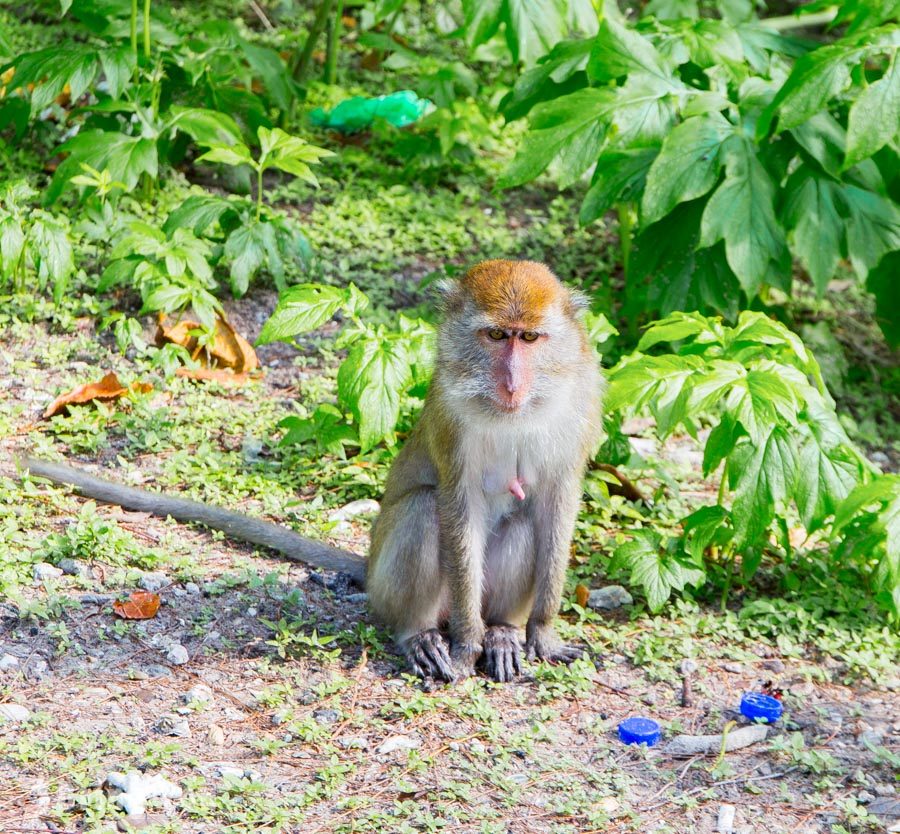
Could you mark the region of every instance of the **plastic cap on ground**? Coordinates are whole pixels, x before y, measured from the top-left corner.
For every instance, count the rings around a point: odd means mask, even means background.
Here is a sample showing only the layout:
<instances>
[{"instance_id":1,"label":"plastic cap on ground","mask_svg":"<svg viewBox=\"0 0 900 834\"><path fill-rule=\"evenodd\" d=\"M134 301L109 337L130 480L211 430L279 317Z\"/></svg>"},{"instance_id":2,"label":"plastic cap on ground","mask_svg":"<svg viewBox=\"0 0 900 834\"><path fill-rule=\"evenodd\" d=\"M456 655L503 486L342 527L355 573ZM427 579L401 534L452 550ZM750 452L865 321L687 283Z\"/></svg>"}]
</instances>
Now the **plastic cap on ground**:
<instances>
[{"instance_id":1,"label":"plastic cap on ground","mask_svg":"<svg viewBox=\"0 0 900 834\"><path fill-rule=\"evenodd\" d=\"M762 721L766 723L776 722L781 717L783 710L783 705L778 699L761 693L750 692L744 694L741 700L740 707L740 713L752 721Z\"/></svg>"},{"instance_id":2,"label":"plastic cap on ground","mask_svg":"<svg viewBox=\"0 0 900 834\"><path fill-rule=\"evenodd\" d=\"M640 717L631 717L621 722L618 727L618 737L624 744L645 744L650 748L659 742L661 735L661 727L657 722L651 719Z\"/></svg>"}]
</instances>

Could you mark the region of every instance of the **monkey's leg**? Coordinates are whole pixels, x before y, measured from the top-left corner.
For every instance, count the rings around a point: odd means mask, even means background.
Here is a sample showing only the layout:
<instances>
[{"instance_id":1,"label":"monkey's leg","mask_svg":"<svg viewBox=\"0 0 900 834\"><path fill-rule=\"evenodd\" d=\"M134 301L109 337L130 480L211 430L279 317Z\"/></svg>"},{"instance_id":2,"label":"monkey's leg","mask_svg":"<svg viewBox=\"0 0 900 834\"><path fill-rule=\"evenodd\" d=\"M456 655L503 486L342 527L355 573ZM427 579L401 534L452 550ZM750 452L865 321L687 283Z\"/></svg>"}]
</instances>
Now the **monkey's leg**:
<instances>
[{"instance_id":1,"label":"monkey's leg","mask_svg":"<svg viewBox=\"0 0 900 834\"><path fill-rule=\"evenodd\" d=\"M373 539L366 585L371 609L379 618L390 626L413 671L420 676L450 681L454 676L447 643L438 630L439 618L448 605L448 592L438 559L438 523L435 490L428 486L408 493L394 503L384 506L373 530Z\"/></svg>"},{"instance_id":2,"label":"monkey's leg","mask_svg":"<svg viewBox=\"0 0 900 834\"><path fill-rule=\"evenodd\" d=\"M533 600L534 559L535 555L533 525L530 519L521 513L505 518L490 535L486 551L483 608L487 628L484 639L484 663L488 675L498 682L508 682L521 673L521 655L520 630L526 619Z\"/></svg>"},{"instance_id":3,"label":"monkey's leg","mask_svg":"<svg viewBox=\"0 0 900 834\"><path fill-rule=\"evenodd\" d=\"M582 649L562 644L552 623L559 610L572 536L581 493L581 480L575 473L571 473L549 486L547 492L539 496L535 516L536 559L535 564L535 600L526 627L526 654L529 660L537 659L552 662L570 663L585 654Z\"/></svg>"}]
</instances>

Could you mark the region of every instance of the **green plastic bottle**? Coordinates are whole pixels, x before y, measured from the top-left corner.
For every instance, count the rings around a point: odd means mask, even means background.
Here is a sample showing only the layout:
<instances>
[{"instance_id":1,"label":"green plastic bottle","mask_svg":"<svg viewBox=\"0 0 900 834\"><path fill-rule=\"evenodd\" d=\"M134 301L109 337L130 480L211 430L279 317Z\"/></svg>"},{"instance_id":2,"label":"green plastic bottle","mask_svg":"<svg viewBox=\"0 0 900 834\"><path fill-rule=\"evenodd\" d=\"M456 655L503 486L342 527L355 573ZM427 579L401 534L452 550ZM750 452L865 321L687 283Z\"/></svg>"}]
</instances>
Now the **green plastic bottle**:
<instances>
[{"instance_id":1,"label":"green plastic bottle","mask_svg":"<svg viewBox=\"0 0 900 834\"><path fill-rule=\"evenodd\" d=\"M310 120L318 126L344 133L351 133L360 131L370 127L376 118L382 118L392 125L399 128L405 127L417 121L434 107L430 100L419 98L413 90L402 90L388 95L371 98L358 96L345 100L329 111L317 108L310 112Z\"/></svg>"}]
</instances>

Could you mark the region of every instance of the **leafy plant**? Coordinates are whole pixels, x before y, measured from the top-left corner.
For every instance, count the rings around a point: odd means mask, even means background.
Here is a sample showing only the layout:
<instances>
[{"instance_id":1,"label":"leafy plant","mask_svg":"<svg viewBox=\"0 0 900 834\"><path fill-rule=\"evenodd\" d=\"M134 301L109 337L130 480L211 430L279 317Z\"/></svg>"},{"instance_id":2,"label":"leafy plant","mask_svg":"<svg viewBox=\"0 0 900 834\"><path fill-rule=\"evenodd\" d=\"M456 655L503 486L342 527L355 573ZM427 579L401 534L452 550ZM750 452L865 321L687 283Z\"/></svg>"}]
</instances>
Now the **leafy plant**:
<instances>
[{"instance_id":1,"label":"leafy plant","mask_svg":"<svg viewBox=\"0 0 900 834\"><path fill-rule=\"evenodd\" d=\"M564 188L591 174L580 217L587 224L614 208L618 213L627 294L625 312L632 324L646 311L711 310L734 317L743 298L768 297L769 288L791 289L790 255L801 262L821 295L845 256L863 281L900 242L900 210L886 194L898 158L892 144L899 118L898 28L886 24L891 13L884 7L854 21L844 36L825 46L785 35L793 21L781 20L777 29L755 20L732 24L722 20L685 16L692 4L679 4L677 20L670 4L649 4L658 14L631 26L611 0L606 0L596 36L559 42L518 80L502 106L509 119L530 115L530 131L502 181L508 187L530 181L550 167ZM881 315L890 323L897 314L880 282L872 280L868 288L879 294Z\"/></svg>"},{"instance_id":2,"label":"leafy plant","mask_svg":"<svg viewBox=\"0 0 900 834\"><path fill-rule=\"evenodd\" d=\"M22 181L8 184L0 200L0 278L16 292L24 292L29 289L41 291L48 287L52 289L54 301L58 302L62 299L75 268L71 229L67 219L33 207L29 203L37 193Z\"/></svg>"},{"instance_id":3,"label":"leafy plant","mask_svg":"<svg viewBox=\"0 0 900 834\"><path fill-rule=\"evenodd\" d=\"M384 439L393 444L400 415L401 397L409 393L423 393L431 372L433 327L422 319L412 320L401 314L396 329L390 330L383 325L373 326L362 321L359 314L368 306L368 299L352 282L347 290L318 284L303 284L288 288L281 295L275 310L264 326L256 343L264 344L276 341L292 341L297 335L317 329L330 320L340 311L350 323L336 340L336 347L349 349L338 371L338 397L340 405L350 413L357 427L359 444L365 451ZM337 452L349 439L333 411L319 409L310 422L291 418L282 425L289 429L286 440L305 441L315 428L325 430L317 441Z\"/></svg>"},{"instance_id":4,"label":"leafy plant","mask_svg":"<svg viewBox=\"0 0 900 834\"><path fill-rule=\"evenodd\" d=\"M652 609L659 609L672 590L697 582L704 567L721 570L726 595L739 557L743 580L753 577L774 536L788 556L793 552L789 540L790 504L808 532L823 529L855 486L868 480L872 469L849 440L839 422L814 357L795 334L760 313L744 311L733 328L698 314L675 313L647 328L634 355L624 357L610 373L607 409L625 414L646 409L654 416L658 433L664 438L680 427L696 438L704 421L711 426L704 445L703 472L706 476L723 467L717 503L697 510L682 521L681 555L654 533L642 533L637 541L619 547L613 564L631 569L633 578L643 585ZM678 344L676 352L659 355L645 353L666 341Z\"/></svg>"},{"instance_id":5,"label":"leafy plant","mask_svg":"<svg viewBox=\"0 0 900 834\"><path fill-rule=\"evenodd\" d=\"M203 142L210 147L197 161L219 163L237 167L246 166L255 172L257 193L255 203L243 198L200 195L190 197L177 209L170 214L163 228L169 235L184 227L190 227L196 235L202 235L217 222L225 234L223 255L230 267L231 289L236 296L246 293L252 279L263 265L272 274L280 290L286 286L287 265L293 264L299 268L306 268L310 255L310 247L302 233L287 219L266 209L263 174L269 169L278 169L314 185L318 185L310 167L332 152L310 144L299 137L290 135L277 128L270 130L262 126L259 130L260 154L255 160L249 147L239 141L227 143Z\"/></svg>"}]
</instances>

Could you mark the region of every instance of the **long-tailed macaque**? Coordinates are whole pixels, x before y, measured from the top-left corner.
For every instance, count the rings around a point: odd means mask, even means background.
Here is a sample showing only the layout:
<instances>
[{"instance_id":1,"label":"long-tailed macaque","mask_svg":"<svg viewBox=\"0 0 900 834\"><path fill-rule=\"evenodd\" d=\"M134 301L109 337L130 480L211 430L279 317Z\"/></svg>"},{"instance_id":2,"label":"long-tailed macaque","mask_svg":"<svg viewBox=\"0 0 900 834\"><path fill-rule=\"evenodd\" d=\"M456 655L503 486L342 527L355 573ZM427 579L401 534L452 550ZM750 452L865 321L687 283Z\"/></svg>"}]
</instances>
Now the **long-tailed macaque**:
<instances>
[{"instance_id":1,"label":"long-tailed macaque","mask_svg":"<svg viewBox=\"0 0 900 834\"><path fill-rule=\"evenodd\" d=\"M390 471L380 514L375 522L367 568L359 557L305 538L271 523L183 499L111 484L68 466L30 459L24 464L36 475L71 484L95 499L186 521L198 521L240 539L270 547L313 566L346 571L366 586L372 611L390 626L416 674L448 681L468 676L482 656L489 676L507 682L521 671L520 629L524 625L526 657L569 663L581 652L560 642L552 623L558 611L585 463L600 434L601 379L594 354L578 316L579 298L567 290L544 265L525 261L492 260L474 267L461 280L445 286L443 321L438 335L436 368L420 419Z\"/></svg>"}]
</instances>

